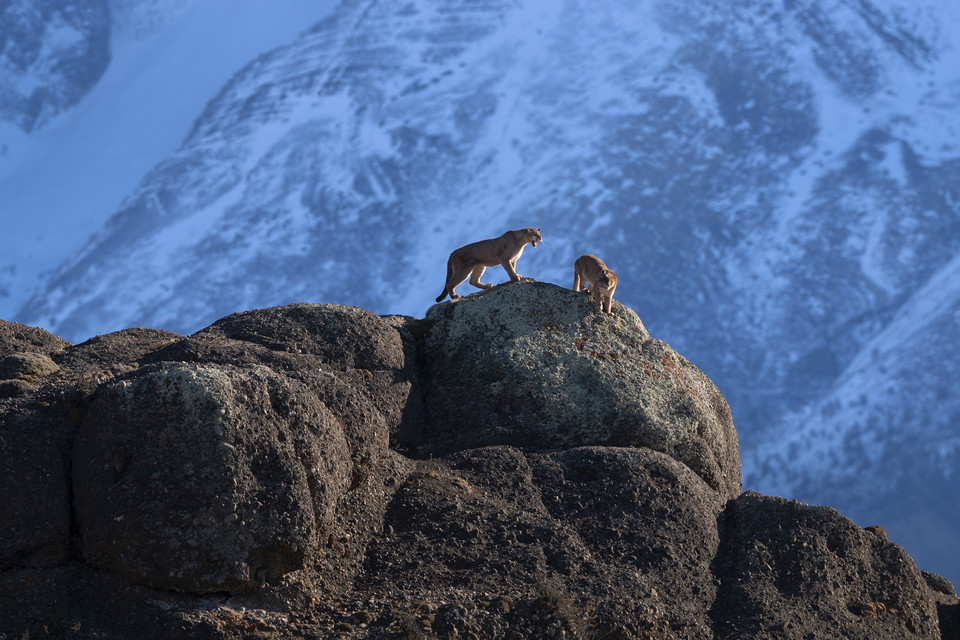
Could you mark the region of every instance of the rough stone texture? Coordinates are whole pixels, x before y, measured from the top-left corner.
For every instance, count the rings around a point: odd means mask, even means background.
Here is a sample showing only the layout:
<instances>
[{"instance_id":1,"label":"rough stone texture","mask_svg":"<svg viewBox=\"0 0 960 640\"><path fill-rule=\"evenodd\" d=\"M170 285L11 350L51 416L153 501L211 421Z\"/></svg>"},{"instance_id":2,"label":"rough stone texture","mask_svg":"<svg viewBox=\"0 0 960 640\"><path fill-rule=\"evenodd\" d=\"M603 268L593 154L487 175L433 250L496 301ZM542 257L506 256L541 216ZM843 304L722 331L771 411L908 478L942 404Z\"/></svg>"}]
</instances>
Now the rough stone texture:
<instances>
[{"instance_id":1,"label":"rough stone texture","mask_svg":"<svg viewBox=\"0 0 960 640\"><path fill-rule=\"evenodd\" d=\"M548 633L554 623L578 633L640 633L666 628L680 629L682 637L711 638L708 612L715 589L708 569L718 545L716 518L723 504L718 495L685 466L662 454L646 450L592 447L547 454L526 454L513 447L492 447L456 453L441 460L424 461L398 492L384 526L390 533L372 547L363 589L401 594L413 603L419 599L456 601L463 586L489 602L507 594L535 609L550 608L542 599L567 600L568 611L550 614L529 638ZM526 616L496 610L457 614L461 621L447 620L435 627L438 636L472 625L480 637L507 637L527 622Z\"/></svg>"},{"instance_id":2,"label":"rough stone texture","mask_svg":"<svg viewBox=\"0 0 960 640\"><path fill-rule=\"evenodd\" d=\"M191 336L157 350L145 362L176 361L244 365L260 363L286 375L301 373L336 415L350 414L350 418L342 421L349 431L355 422L383 421L392 439L401 443L415 441L421 428L423 410L414 352L409 339L405 341L393 323L367 311L348 306L302 303L232 314ZM358 455L373 456L386 447L385 439L357 449ZM363 427L356 435L372 432Z\"/></svg>"},{"instance_id":3,"label":"rough stone texture","mask_svg":"<svg viewBox=\"0 0 960 640\"><path fill-rule=\"evenodd\" d=\"M29 396L0 402L0 512L0 568L21 567L50 567L60 565L69 558L71 543L71 497L69 481L71 435L74 427L71 423L71 406L61 393L52 392L36 397Z\"/></svg>"},{"instance_id":4,"label":"rough stone texture","mask_svg":"<svg viewBox=\"0 0 960 640\"><path fill-rule=\"evenodd\" d=\"M938 605L925 578L902 548L871 531L865 531L829 507L807 505L749 491L730 503L719 525L723 540L714 571L724 576L712 614L717 620L717 639L750 637L760 639L839 637L853 639L940 638Z\"/></svg>"},{"instance_id":5,"label":"rough stone texture","mask_svg":"<svg viewBox=\"0 0 960 640\"><path fill-rule=\"evenodd\" d=\"M52 374L59 370L59 366L46 354L25 352L11 354L0 360L0 380L22 379L31 382L37 382L42 378Z\"/></svg>"},{"instance_id":6,"label":"rough stone texture","mask_svg":"<svg viewBox=\"0 0 960 640\"><path fill-rule=\"evenodd\" d=\"M593 447L534 457L534 478L545 504L557 522L572 527L588 551L586 566L572 573L570 592L595 594L593 627L599 631L616 632L632 637L661 633L690 638L712 638L711 625L707 614L716 592L709 568L719 544L716 519L724 503L720 496L686 466L655 451L605 447Z\"/></svg>"},{"instance_id":7,"label":"rough stone texture","mask_svg":"<svg viewBox=\"0 0 960 640\"><path fill-rule=\"evenodd\" d=\"M17 378L0 382L0 484L0 567L47 567L60 565L71 556L72 534L71 452L74 436L92 395L98 386L118 373L135 370L136 359L176 335L147 329L132 329L97 337L79 345L71 345L42 330L0 321L0 353L8 353L0 361L0 379L12 376Z\"/></svg>"},{"instance_id":8,"label":"rough stone texture","mask_svg":"<svg viewBox=\"0 0 960 640\"><path fill-rule=\"evenodd\" d=\"M0 638L108 638L120 640L202 639L223 638L228 627L217 627L215 615L197 616L185 615L192 603L175 595L130 585L114 574L93 569L76 560L53 569L31 569L0 572Z\"/></svg>"},{"instance_id":9,"label":"rough stone texture","mask_svg":"<svg viewBox=\"0 0 960 640\"><path fill-rule=\"evenodd\" d=\"M0 319L0 357L4 357L14 353L23 352L40 353L50 355L57 352L71 344L54 335L42 329Z\"/></svg>"},{"instance_id":10,"label":"rough stone texture","mask_svg":"<svg viewBox=\"0 0 960 640\"><path fill-rule=\"evenodd\" d=\"M19 325L6 353L44 353L60 368L40 376L18 395L0 402L0 638L387 638L634 639L819 638L960 640L960 604L949 581L920 571L879 525L863 531L834 511L749 493L727 500L739 485L721 482L737 443L724 402L702 374L644 331L636 315L617 304L613 318L591 312L584 296L547 285L510 284L432 309L427 318L378 317L357 308L303 304L234 314L189 337L133 328L71 346ZM707 444L704 454L681 438L692 431ZM498 404L476 390L498 385ZM579 412L582 424L557 414Z\"/></svg>"},{"instance_id":11,"label":"rough stone texture","mask_svg":"<svg viewBox=\"0 0 960 640\"><path fill-rule=\"evenodd\" d=\"M37 389L43 379L59 370L59 366L45 353L23 352L12 354L0 359L0 398L5 398L21 396Z\"/></svg>"},{"instance_id":12,"label":"rough stone texture","mask_svg":"<svg viewBox=\"0 0 960 640\"><path fill-rule=\"evenodd\" d=\"M132 328L96 336L84 342L65 349L54 356L54 360L63 368L82 374L93 374L105 372L116 373L124 373L136 367L140 359L162 347L183 338L177 334L160 330L140 328Z\"/></svg>"},{"instance_id":13,"label":"rough stone texture","mask_svg":"<svg viewBox=\"0 0 960 640\"><path fill-rule=\"evenodd\" d=\"M493 444L549 449L591 445L648 447L667 454L689 466L724 497L733 498L741 492L739 448L728 404L709 378L663 342L651 338L636 313L616 302L612 315L596 313L587 296L549 283L524 282L503 285L451 302L432 306L426 318L434 321L425 342L427 422L425 438L430 451L441 452Z\"/></svg>"},{"instance_id":14,"label":"rough stone texture","mask_svg":"<svg viewBox=\"0 0 960 640\"><path fill-rule=\"evenodd\" d=\"M76 515L82 542L82 558L90 564L114 571L134 583L187 592L243 591L308 565L317 553L318 538L330 521L334 506L349 485L352 472L349 445L338 420L302 383L282 378L266 367L197 366L150 370L107 385L98 392L81 425L74 452Z\"/></svg>"}]
</instances>

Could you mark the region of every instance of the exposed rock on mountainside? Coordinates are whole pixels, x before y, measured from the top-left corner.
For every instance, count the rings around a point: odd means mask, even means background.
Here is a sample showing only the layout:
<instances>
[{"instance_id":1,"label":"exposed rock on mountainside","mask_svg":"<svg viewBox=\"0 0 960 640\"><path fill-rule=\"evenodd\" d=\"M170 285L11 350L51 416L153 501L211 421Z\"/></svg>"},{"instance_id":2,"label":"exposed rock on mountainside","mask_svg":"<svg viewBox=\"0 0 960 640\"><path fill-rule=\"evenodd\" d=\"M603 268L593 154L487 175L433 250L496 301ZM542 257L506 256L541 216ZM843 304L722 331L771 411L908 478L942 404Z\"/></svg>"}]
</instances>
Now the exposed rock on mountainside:
<instances>
[{"instance_id":1,"label":"exposed rock on mountainside","mask_svg":"<svg viewBox=\"0 0 960 640\"><path fill-rule=\"evenodd\" d=\"M74 105L100 78L110 60L109 44L110 28L108 0L14 0L0 4L0 120L8 120L28 132L42 125L56 114Z\"/></svg>"},{"instance_id":2,"label":"exposed rock on mountainside","mask_svg":"<svg viewBox=\"0 0 960 640\"><path fill-rule=\"evenodd\" d=\"M0 399L0 504L0 637L385 638L921 638L960 639L960 607L949 581L918 571L912 560L879 530L864 531L833 510L739 491L738 441L720 392L694 366L649 335L634 312L617 303L613 317L594 312L583 294L525 280L436 306L421 320L329 305L299 304L234 314L189 337L148 329L128 329L73 346L24 326L0 322L0 354L38 355L54 366L28 369L34 381ZM0 368L5 377L25 371L19 365Z\"/></svg>"}]
</instances>

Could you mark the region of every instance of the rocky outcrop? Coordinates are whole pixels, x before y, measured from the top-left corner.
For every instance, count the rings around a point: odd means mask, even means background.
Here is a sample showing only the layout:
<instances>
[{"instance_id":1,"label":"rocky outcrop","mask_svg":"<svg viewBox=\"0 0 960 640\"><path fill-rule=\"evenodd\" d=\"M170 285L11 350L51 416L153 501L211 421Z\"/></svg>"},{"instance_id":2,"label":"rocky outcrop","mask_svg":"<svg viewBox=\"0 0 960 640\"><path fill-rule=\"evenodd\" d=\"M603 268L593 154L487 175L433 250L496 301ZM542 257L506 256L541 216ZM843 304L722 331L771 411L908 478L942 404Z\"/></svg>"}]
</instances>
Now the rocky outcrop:
<instances>
[{"instance_id":1,"label":"rocky outcrop","mask_svg":"<svg viewBox=\"0 0 960 640\"><path fill-rule=\"evenodd\" d=\"M0 321L0 402L5 403L0 421L0 461L0 533L0 569L13 566L46 567L61 565L70 557L71 513L69 481L71 435L77 425L71 422L70 399L77 394L69 389L41 393L37 391L42 383L59 370L52 357L70 344L44 330L16 323Z\"/></svg>"},{"instance_id":2,"label":"rocky outcrop","mask_svg":"<svg viewBox=\"0 0 960 640\"><path fill-rule=\"evenodd\" d=\"M686 464L726 498L733 498L741 492L739 447L728 405L711 380L662 341L652 339L635 312L617 302L612 315L593 313L587 296L550 284L532 284L522 287L507 286L470 296L457 303L444 303L431 308L425 318L433 323L425 341L427 409L426 437L434 450L447 451L496 444L509 444L528 448L551 449L590 445L645 447L660 451Z\"/></svg>"},{"instance_id":3,"label":"rocky outcrop","mask_svg":"<svg viewBox=\"0 0 960 640\"><path fill-rule=\"evenodd\" d=\"M339 421L305 384L276 375L267 367L189 366L149 368L139 374L104 386L87 410L74 447L73 478L77 523L83 560L94 566L109 569L133 583L188 592L243 591L315 563L320 531L330 525L334 507L349 485L353 471L348 440Z\"/></svg>"},{"instance_id":4,"label":"rocky outcrop","mask_svg":"<svg viewBox=\"0 0 960 640\"><path fill-rule=\"evenodd\" d=\"M705 375L646 331L634 312L616 303L613 316L597 314L581 295L550 285L523 281L436 306L422 319L378 316L349 306L299 304L234 314L191 336L134 328L69 346L38 330L0 325L0 354L39 354L45 366L32 367L30 387L0 400L0 452L8 463L0 473L0 636L136 637L447 638L960 638L960 606L949 582L920 570L878 527L865 532L834 510L740 491L736 435L725 401ZM33 358L21 357L0 374L22 376Z\"/></svg>"}]
</instances>

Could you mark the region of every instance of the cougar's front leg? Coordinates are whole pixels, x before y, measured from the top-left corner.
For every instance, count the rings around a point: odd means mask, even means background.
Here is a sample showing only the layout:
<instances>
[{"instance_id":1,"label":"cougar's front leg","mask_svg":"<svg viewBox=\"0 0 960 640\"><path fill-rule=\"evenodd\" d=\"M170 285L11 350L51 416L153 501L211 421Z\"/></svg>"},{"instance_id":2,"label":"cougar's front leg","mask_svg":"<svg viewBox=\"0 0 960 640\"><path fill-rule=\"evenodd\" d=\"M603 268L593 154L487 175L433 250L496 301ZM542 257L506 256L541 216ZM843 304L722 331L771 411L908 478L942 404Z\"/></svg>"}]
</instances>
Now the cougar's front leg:
<instances>
[{"instance_id":1,"label":"cougar's front leg","mask_svg":"<svg viewBox=\"0 0 960 640\"><path fill-rule=\"evenodd\" d=\"M515 282L520 280L520 276L516 273L515 266L516 259L511 260L504 260L500 263L504 269L510 277L511 281Z\"/></svg>"}]
</instances>

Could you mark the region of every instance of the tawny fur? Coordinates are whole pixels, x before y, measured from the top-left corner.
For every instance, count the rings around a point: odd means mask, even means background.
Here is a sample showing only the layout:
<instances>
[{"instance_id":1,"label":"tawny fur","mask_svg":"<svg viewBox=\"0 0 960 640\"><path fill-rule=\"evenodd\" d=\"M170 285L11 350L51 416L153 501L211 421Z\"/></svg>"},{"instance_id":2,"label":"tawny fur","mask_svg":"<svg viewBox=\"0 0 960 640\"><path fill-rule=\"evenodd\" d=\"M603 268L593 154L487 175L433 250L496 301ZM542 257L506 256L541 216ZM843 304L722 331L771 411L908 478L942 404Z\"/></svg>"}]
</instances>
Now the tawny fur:
<instances>
[{"instance_id":1,"label":"tawny fur","mask_svg":"<svg viewBox=\"0 0 960 640\"><path fill-rule=\"evenodd\" d=\"M498 237L472 243L454 250L448 259L446 280L443 291L436 300L439 304L448 294L453 301L460 297L454 289L470 276L470 284L478 288L485 289L492 287L491 283L483 283L479 281L486 268L499 265L503 267L514 282L519 281L521 276L516 273L515 265L527 243L532 244L535 248L542 239L539 228L525 228L517 230L510 230Z\"/></svg>"},{"instance_id":2,"label":"tawny fur","mask_svg":"<svg viewBox=\"0 0 960 640\"><path fill-rule=\"evenodd\" d=\"M617 285L617 277L614 271L610 270L603 261L593 255L586 254L579 257L575 262L575 278L573 287L574 291L580 291L582 287L592 295L594 302L600 310L610 314L612 305L613 295Z\"/></svg>"}]
</instances>

